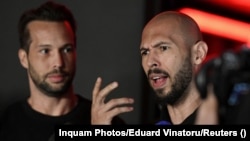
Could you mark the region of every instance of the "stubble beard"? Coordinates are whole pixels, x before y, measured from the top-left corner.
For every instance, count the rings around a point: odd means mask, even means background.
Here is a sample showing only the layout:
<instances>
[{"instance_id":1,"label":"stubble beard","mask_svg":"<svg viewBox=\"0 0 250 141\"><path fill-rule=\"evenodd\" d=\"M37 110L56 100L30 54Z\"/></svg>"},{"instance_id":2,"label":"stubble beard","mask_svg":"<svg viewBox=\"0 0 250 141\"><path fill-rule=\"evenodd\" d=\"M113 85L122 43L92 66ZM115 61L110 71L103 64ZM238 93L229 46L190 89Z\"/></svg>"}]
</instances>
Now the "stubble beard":
<instances>
[{"instance_id":1,"label":"stubble beard","mask_svg":"<svg viewBox=\"0 0 250 141\"><path fill-rule=\"evenodd\" d=\"M164 92L164 88L159 89L155 90L155 91L157 95L157 99L159 103L164 104L174 105L175 104L183 97L185 97L187 93L187 89L189 85L192 80L193 71L192 70L192 65L190 61L190 57L187 57L185 60L185 61L182 68L181 68L175 76L174 78L174 82L171 87L171 91L167 92L168 93Z\"/></svg>"},{"instance_id":2,"label":"stubble beard","mask_svg":"<svg viewBox=\"0 0 250 141\"><path fill-rule=\"evenodd\" d=\"M39 75L31 65L29 65L29 74L33 82L38 89L44 94L50 97L54 97L58 98L64 96L64 94L66 94L72 86L72 84L75 72L72 74L59 70L54 70L51 72L50 72L43 76L39 76ZM56 73L64 75L67 77L65 82L59 87L56 88L51 85L47 82L46 81L47 76L51 74L56 74Z\"/></svg>"}]
</instances>

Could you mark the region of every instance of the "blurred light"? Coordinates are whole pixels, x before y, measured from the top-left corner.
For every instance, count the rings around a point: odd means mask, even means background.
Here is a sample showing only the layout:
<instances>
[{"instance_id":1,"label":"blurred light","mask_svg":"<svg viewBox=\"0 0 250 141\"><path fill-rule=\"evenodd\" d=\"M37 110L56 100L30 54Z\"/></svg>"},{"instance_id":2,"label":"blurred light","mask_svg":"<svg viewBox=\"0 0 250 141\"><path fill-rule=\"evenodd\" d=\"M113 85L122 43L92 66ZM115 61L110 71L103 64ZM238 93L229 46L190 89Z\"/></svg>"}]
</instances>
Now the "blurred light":
<instances>
[{"instance_id":1,"label":"blurred light","mask_svg":"<svg viewBox=\"0 0 250 141\"><path fill-rule=\"evenodd\" d=\"M179 11L188 15L192 17L197 22L200 27L201 31L207 33L219 36L230 39L239 41L245 43L249 43L250 41L250 23L247 23L228 18L222 16L216 15L202 11L197 10L195 9L187 8L183 8L179 10Z\"/></svg>"},{"instance_id":2,"label":"blurred light","mask_svg":"<svg viewBox=\"0 0 250 141\"><path fill-rule=\"evenodd\" d=\"M225 7L230 9L233 10L238 11L247 15L249 15L250 13L250 0L208 0L204 1L207 2L215 4L219 6Z\"/></svg>"}]
</instances>

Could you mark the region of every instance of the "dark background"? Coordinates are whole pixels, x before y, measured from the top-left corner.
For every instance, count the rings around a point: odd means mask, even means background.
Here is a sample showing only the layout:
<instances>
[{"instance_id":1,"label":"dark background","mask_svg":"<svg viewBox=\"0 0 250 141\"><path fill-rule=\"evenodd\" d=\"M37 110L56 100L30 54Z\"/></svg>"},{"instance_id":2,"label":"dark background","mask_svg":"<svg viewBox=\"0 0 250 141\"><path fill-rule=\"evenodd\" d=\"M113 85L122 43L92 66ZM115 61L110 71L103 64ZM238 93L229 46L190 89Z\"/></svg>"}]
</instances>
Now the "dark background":
<instances>
[{"instance_id":1,"label":"dark background","mask_svg":"<svg viewBox=\"0 0 250 141\"><path fill-rule=\"evenodd\" d=\"M70 8L75 16L78 25L77 36L77 71L74 83L76 92L87 98L91 99L92 90L97 77L101 76L104 82L103 85L104 86L113 81L119 81L119 88L111 93L108 99L118 97L128 96L135 99L135 111L123 114L120 116L125 119L128 124L139 124L151 122L157 113L157 107L154 100L154 94L148 84L141 66L139 49L141 32L146 22L156 14L165 10L174 10L186 6L195 8L216 14L232 18L250 23L250 11L244 11L230 7L227 0L219 0L226 3L218 5L212 0L119 0L54 0L64 4ZM10 104L29 95L28 81L26 71L20 64L18 59L17 52L19 47L17 31L17 24L19 17L24 10L35 7L44 2L44 0L8 0L0 2L0 39L1 43L0 56L1 63L0 74L0 116L5 108ZM209 44L209 55L215 54L219 55L225 50L233 48L238 48L245 43L204 33L204 40ZM250 10L250 4L248 0L243 0L248 5Z\"/></svg>"}]
</instances>

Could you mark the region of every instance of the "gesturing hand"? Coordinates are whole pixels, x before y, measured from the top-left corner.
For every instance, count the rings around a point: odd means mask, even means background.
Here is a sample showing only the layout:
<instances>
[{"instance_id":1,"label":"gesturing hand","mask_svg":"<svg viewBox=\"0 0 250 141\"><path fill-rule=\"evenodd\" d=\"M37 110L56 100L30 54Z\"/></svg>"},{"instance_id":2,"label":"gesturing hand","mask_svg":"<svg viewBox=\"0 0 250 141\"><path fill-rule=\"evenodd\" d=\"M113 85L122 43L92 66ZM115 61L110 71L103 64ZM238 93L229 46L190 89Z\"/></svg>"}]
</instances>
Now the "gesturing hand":
<instances>
[{"instance_id":1,"label":"gesturing hand","mask_svg":"<svg viewBox=\"0 0 250 141\"><path fill-rule=\"evenodd\" d=\"M109 84L104 88L100 90L102 81L103 80L99 77L98 77L95 84L92 94L92 99L91 118L91 124L94 125L98 125L96 124L103 125L110 125L113 118L119 114L132 111L133 109L133 107L126 105L125 107L124 104L131 104L135 101L131 98L122 98L112 99L105 103L105 99L109 93L113 90L118 87L118 83L117 82L113 82Z\"/></svg>"}]
</instances>

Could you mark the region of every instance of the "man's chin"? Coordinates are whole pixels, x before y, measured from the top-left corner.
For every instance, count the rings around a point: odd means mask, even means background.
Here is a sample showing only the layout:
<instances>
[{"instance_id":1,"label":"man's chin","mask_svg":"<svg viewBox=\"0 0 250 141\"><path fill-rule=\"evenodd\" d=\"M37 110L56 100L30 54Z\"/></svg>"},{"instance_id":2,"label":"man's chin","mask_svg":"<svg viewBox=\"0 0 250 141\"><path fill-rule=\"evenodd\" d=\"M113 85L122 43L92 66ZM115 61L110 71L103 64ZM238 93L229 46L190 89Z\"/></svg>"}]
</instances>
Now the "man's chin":
<instances>
[{"instance_id":1,"label":"man's chin","mask_svg":"<svg viewBox=\"0 0 250 141\"><path fill-rule=\"evenodd\" d=\"M59 91L58 92L63 90L64 88L65 90L66 84L67 83L52 83L54 84L49 84L50 89L53 93L53 91L55 92Z\"/></svg>"},{"instance_id":2,"label":"man's chin","mask_svg":"<svg viewBox=\"0 0 250 141\"><path fill-rule=\"evenodd\" d=\"M65 94L68 89L69 88L67 88L63 85L58 86L60 85L54 86L50 85L50 88L45 90L45 94L50 97L61 97Z\"/></svg>"},{"instance_id":3,"label":"man's chin","mask_svg":"<svg viewBox=\"0 0 250 141\"><path fill-rule=\"evenodd\" d=\"M52 90L54 91L50 91L45 94L50 97L59 98L65 95L65 91L61 90Z\"/></svg>"}]
</instances>

